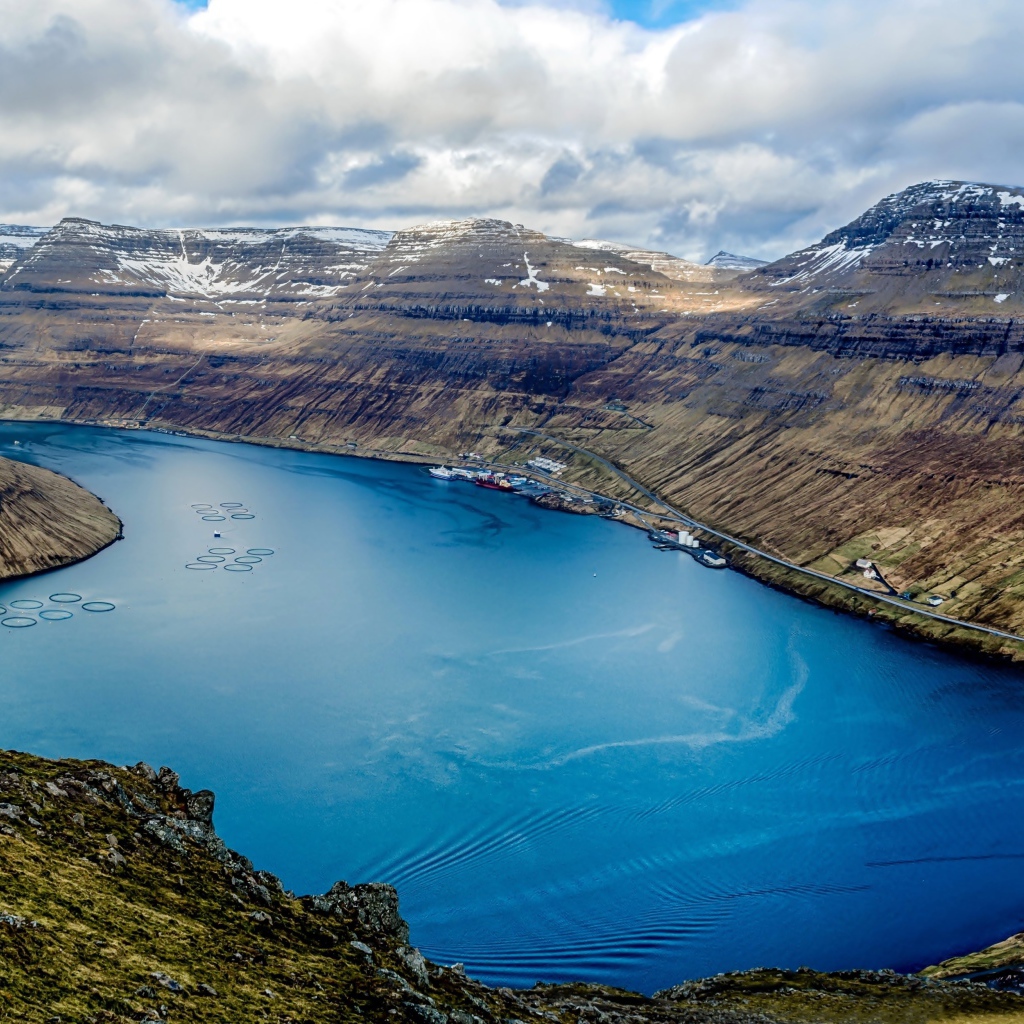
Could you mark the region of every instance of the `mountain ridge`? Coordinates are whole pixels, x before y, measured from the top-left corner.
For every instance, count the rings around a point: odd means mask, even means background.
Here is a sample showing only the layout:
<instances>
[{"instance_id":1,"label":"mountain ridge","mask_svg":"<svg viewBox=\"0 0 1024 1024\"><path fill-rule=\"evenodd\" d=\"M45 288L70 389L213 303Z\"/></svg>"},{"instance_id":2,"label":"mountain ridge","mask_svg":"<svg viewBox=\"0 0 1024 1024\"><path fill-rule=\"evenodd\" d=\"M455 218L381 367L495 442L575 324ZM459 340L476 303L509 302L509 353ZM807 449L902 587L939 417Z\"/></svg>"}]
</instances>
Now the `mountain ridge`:
<instances>
[{"instance_id":1,"label":"mountain ridge","mask_svg":"<svg viewBox=\"0 0 1024 1024\"><path fill-rule=\"evenodd\" d=\"M1024 527L1017 512L1024 495L1017 451L1024 434L1024 321L1016 319L1024 261L1024 199L1019 190L975 183L925 183L887 198L813 247L748 272L699 267L702 279L686 280L693 264L671 257L676 276L658 270L663 254L597 241L582 245L499 220L449 222L399 231L375 248L303 235L247 247L233 238L184 242L189 265L220 269L192 273L180 295L166 285L183 237L84 234L75 224L11 268L0 284L0 416L167 428L264 442L450 458L466 450L517 460L530 448L519 429L537 429L606 458L695 518L794 562L846 579L869 551L898 591L915 595L906 612L874 611L909 630L957 643L975 643L953 627L938 630L914 617L914 604L939 595L950 615L1019 634L1024 633ZM155 267L100 291L100 276L134 259L132 245L156 248ZM628 496L620 481L570 453L570 472L606 494ZM752 574L800 590L765 565L749 565ZM848 600L819 587L815 599L849 608ZM1024 658L1013 645L989 644L989 653ZM564 461L552 442L533 447Z\"/></svg>"}]
</instances>

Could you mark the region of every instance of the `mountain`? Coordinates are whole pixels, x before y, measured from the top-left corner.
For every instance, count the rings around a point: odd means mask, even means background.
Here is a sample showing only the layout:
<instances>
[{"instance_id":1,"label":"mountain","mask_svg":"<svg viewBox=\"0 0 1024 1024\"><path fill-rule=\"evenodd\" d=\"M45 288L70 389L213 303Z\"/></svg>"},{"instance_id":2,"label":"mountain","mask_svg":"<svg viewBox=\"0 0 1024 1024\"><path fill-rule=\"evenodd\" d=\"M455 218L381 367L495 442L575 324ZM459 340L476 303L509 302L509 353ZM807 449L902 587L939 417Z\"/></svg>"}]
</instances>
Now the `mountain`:
<instances>
[{"instance_id":1,"label":"mountain","mask_svg":"<svg viewBox=\"0 0 1024 1024\"><path fill-rule=\"evenodd\" d=\"M736 270L744 272L767 265L767 261L756 259L752 257L737 255L721 250L717 254L707 261L705 265L725 270Z\"/></svg>"},{"instance_id":2,"label":"mountain","mask_svg":"<svg viewBox=\"0 0 1024 1024\"><path fill-rule=\"evenodd\" d=\"M41 293L82 292L95 295L222 299L272 300L321 298L338 294L390 240L391 232L306 227L272 230L244 228L217 230L149 230L68 218L49 231L19 237L26 243L15 255L0 282L0 290Z\"/></svg>"},{"instance_id":3,"label":"mountain","mask_svg":"<svg viewBox=\"0 0 1024 1024\"><path fill-rule=\"evenodd\" d=\"M14 225L0 224L0 275L4 274L15 260L25 251L35 245L39 238L46 234L47 228Z\"/></svg>"},{"instance_id":4,"label":"mountain","mask_svg":"<svg viewBox=\"0 0 1024 1024\"><path fill-rule=\"evenodd\" d=\"M711 282L715 279L715 274L710 272L701 265L667 253L603 240L585 239L573 243L576 247L602 252L615 253L631 261L647 266L673 280L684 281Z\"/></svg>"},{"instance_id":5,"label":"mountain","mask_svg":"<svg viewBox=\"0 0 1024 1024\"><path fill-rule=\"evenodd\" d=\"M153 426L341 451L362 450L445 459L468 449L519 462L533 451L570 462L569 474L613 495L648 501L597 463L558 445L562 440L605 457L694 517L794 562L848 581L863 581L855 562L869 555L898 592L943 596L948 614L1024 636L1024 521L1024 472L1019 457L1024 427L1024 321L1016 318L1024 194L1010 187L930 181L886 198L817 245L755 270L700 266L664 253L596 240L568 241L500 220L445 221L387 234L328 229L155 231L66 220L20 254L0 281L0 416ZM1024 659L1024 646L880 605L735 551L735 566L830 604L893 620L904 629Z\"/></svg>"},{"instance_id":6,"label":"mountain","mask_svg":"<svg viewBox=\"0 0 1024 1024\"><path fill-rule=\"evenodd\" d=\"M757 270L746 283L750 287L785 295L798 295L805 306L809 297L818 296L812 307L851 316L878 313L943 315L1004 316L1019 312L1024 301L1022 270L1024 266L1024 189L953 181L934 181L920 184L885 198L848 225L825 236L821 242Z\"/></svg>"}]
</instances>

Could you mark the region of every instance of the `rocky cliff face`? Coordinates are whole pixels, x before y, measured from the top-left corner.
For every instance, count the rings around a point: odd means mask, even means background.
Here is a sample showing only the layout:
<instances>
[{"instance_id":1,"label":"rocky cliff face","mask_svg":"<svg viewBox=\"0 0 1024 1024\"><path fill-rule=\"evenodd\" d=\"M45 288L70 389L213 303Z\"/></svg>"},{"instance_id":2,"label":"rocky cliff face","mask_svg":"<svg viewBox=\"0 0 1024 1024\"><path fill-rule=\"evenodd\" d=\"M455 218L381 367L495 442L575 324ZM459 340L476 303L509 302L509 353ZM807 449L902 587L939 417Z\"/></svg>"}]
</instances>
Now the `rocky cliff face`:
<instances>
[{"instance_id":1,"label":"rocky cliff face","mask_svg":"<svg viewBox=\"0 0 1024 1024\"><path fill-rule=\"evenodd\" d=\"M687 983L650 998L594 985L539 985L524 991L489 988L467 977L461 966L432 964L413 947L393 887L378 883L353 885L338 881L326 894L298 897L219 839L213 825L214 793L186 789L170 768L119 768L100 762L50 761L20 753L0 752L0 1004L8 1019L40 1024L57 1020L94 1024L125 1024L138 1021L281 1022L393 1021L397 1024L580 1024L581 1020L623 1024L776 1024L865 1020L888 1024L910 1020L979 1020L1024 1012L1024 997L973 983L950 983L883 972L758 971Z\"/></svg>"}]
</instances>

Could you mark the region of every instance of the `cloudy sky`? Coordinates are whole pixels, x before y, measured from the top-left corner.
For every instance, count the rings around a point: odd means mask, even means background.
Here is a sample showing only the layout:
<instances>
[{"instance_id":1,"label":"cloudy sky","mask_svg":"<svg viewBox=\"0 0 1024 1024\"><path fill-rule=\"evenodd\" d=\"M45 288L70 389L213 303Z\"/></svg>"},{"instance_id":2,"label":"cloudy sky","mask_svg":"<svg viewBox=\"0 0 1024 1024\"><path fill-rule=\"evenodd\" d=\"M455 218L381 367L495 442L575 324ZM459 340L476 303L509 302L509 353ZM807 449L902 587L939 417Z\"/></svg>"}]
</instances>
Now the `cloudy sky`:
<instances>
[{"instance_id":1,"label":"cloudy sky","mask_svg":"<svg viewBox=\"0 0 1024 1024\"><path fill-rule=\"evenodd\" d=\"M0 0L0 221L47 225L66 215L153 226L322 223L393 228L449 217L494 215L564 236L613 238L705 258L720 248L771 258L816 239L889 192L926 178L965 178L1017 185L1024 177L1024 5L1014 0L732 0L208 0Z\"/></svg>"}]
</instances>

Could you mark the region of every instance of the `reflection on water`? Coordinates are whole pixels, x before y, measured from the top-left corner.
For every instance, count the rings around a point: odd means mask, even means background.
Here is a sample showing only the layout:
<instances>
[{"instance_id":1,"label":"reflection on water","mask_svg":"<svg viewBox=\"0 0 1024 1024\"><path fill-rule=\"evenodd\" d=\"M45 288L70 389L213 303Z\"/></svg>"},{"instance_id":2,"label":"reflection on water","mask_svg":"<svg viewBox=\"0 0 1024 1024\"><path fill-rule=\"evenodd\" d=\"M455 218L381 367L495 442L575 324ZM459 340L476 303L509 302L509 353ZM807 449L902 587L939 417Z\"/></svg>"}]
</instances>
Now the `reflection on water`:
<instances>
[{"instance_id":1,"label":"reflection on water","mask_svg":"<svg viewBox=\"0 0 1024 1024\"><path fill-rule=\"evenodd\" d=\"M72 618L0 631L0 744L44 753L173 764L187 785L217 790L217 826L228 841L297 890L322 891L337 879L391 881L399 887L415 940L432 956L505 983L586 976L649 991L686 977L763 964L908 968L993 941L1024 926L1021 892L1024 676L1016 669L969 662L786 597L734 574L708 572L683 555L653 552L641 534L607 522L541 512L520 499L430 478L419 468L136 433L14 424L0 426L0 452L66 472L102 496L126 522L125 540L85 564L0 588L0 603L12 614L26 600L72 611ZM116 605L116 614L87 614L60 594Z\"/></svg>"}]
</instances>

